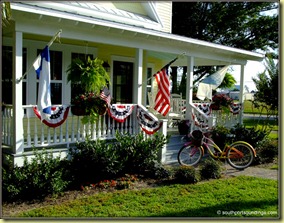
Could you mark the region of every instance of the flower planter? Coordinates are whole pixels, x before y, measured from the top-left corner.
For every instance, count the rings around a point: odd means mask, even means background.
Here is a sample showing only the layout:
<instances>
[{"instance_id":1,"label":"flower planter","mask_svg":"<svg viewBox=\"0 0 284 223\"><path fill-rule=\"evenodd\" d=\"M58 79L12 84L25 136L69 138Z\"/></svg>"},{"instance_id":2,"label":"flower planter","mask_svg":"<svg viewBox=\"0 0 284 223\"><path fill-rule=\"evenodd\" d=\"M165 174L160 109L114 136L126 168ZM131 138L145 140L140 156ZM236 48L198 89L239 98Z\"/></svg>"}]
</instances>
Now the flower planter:
<instances>
[{"instance_id":1,"label":"flower planter","mask_svg":"<svg viewBox=\"0 0 284 223\"><path fill-rule=\"evenodd\" d=\"M80 116L85 116L90 115L90 112L87 112L86 109L78 106L71 106L71 111L73 115Z\"/></svg>"}]
</instances>

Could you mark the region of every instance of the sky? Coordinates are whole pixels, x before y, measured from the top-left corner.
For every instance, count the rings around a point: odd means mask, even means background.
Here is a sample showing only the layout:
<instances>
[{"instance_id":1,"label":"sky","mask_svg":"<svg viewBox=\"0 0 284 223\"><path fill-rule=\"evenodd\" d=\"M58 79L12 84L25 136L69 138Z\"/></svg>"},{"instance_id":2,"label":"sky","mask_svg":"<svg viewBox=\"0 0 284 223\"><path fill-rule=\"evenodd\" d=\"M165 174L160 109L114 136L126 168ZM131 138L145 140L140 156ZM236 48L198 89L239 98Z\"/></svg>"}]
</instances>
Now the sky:
<instances>
[{"instance_id":1,"label":"sky","mask_svg":"<svg viewBox=\"0 0 284 223\"><path fill-rule=\"evenodd\" d=\"M254 83L252 80L253 77L257 77L257 74L263 72L265 69L264 62L248 61L248 62L245 67L244 76L244 85L248 87L249 92L253 91L251 90L256 90L256 88ZM240 85L240 72L241 66L231 66L233 69L234 70L229 72L232 74L237 82L236 85Z\"/></svg>"}]
</instances>

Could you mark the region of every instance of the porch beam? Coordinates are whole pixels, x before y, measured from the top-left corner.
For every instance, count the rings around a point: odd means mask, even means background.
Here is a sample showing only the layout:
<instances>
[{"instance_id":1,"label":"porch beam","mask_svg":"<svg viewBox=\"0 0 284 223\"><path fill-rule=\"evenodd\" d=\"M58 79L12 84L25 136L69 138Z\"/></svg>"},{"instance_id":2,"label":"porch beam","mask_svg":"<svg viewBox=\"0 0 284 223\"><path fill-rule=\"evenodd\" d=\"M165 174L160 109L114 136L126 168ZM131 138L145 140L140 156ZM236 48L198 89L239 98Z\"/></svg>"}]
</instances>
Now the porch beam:
<instances>
[{"instance_id":1,"label":"porch beam","mask_svg":"<svg viewBox=\"0 0 284 223\"><path fill-rule=\"evenodd\" d=\"M133 76L136 78L134 78L135 82L134 87L134 103L136 103L141 106L143 97L142 95L143 85L142 80L143 82L143 49L139 48L137 48L136 51L136 67L135 65L136 71L134 72L138 75ZM136 86L138 87L135 87Z\"/></svg>"},{"instance_id":2,"label":"porch beam","mask_svg":"<svg viewBox=\"0 0 284 223\"><path fill-rule=\"evenodd\" d=\"M245 65L241 65L240 74L240 91L239 100L243 107L244 105L244 77ZM242 124L243 122L243 110L242 108L241 113L239 117L239 123Z\"/></svg>"},{"instance_id":3,"label":"porch beam","mask_svg":"<svg viewBox=\"0 0 284 223\"><path fill-rule=\"evenodd\" d=\"M187 57L187 71L186 88L186 112L185 116L186 120L190 120L191 113L191 109L190 104L192 103L193 89L193 73L194 61L194 57L190 56L191 57Z\"/></svg>"},{"instance_id":4,"label":"porch beam","mask_svg":"<svg viewBox=\"0 0 284 223\"><path fill-rule=\"evenodd\" d=\"M23 147L24 143L23 136L23 118L22 97L22 81L18 82L16 81L22 77L22 69L23 65L22 62L23 54L22 56L23 44L23 33L19 31L15 31L14 34L14 39L13 62L13 95L12 93L13 101L13 136L13 152L14 154L18 154L23 152Z\"/></svg>"}]
</instances>

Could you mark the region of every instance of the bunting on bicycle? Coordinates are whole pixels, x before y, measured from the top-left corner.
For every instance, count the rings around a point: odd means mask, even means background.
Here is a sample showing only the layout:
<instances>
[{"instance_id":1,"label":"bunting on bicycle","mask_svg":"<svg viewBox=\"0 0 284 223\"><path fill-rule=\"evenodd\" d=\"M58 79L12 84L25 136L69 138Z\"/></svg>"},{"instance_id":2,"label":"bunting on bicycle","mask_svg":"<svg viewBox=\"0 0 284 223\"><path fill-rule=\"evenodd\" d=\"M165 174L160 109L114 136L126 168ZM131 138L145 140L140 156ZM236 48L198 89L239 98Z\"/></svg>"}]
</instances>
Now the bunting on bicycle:
<instances>
[{"instance_id":1,"label":"bunting on bicycle","mask_svg":"<svg viewBox=\"0 0 284 223\"><path fill-rule=\"evenodd\" d=\"M196 107L206 115L208 116L210 115L212 111L210 107L210 103L204 103L202 104L194 104Z\"/></svg>"},{"instance_id":2,"label":"bunting on bicycle","mask_svg":"<svg viewBox=\"0 0 284 223\"><path fill-rule=\"evenodd\" d=\"M55 128L63 124L67 118L69 112L70 106L63 105L61 106L51 106L50 116L47 118L43 118L37 107L34 107L33 109L35 114L43 123L49 127Z\"/></svg>"},{"instance_id":3,"label":"bunting on bicycle","mask_svg":"<svg viewBox=\"0 0 284 223\"><path fill-rule=\"evenodd\" d=\"M155 120L151 117L144 111L138 106L137 107L137 119L139 124L141 128L145 133L149 135L153 134L158 131L161 127L162 126L162 122L158 120L158 121Z\"/></svg>"},{"instance_id":4,"label":"bunting on bicycle","mask_svg":"<svg viewBox=\"0 0 284 223\"><path fill-rule=\"evenodd\" d=\"M127 117L131 115L134 107L133 105L125 105L117 104L113 104L109 107L108 112L108 114L114 119L118 122L124 122L127 118Z\"/></svg>"},{"instance_id":5,"label":"bunting on bicycle","mask_svg":"<svg viewBox=\"0 0 284 223\"><path fill-rule=\"evenodd\" d=\"M242 108L242 104L240 103L233 103L229 106L230 108L230 112L234 114L235 115L240 113L238 112L240 112Z\"/></svg>"}]
</instances>

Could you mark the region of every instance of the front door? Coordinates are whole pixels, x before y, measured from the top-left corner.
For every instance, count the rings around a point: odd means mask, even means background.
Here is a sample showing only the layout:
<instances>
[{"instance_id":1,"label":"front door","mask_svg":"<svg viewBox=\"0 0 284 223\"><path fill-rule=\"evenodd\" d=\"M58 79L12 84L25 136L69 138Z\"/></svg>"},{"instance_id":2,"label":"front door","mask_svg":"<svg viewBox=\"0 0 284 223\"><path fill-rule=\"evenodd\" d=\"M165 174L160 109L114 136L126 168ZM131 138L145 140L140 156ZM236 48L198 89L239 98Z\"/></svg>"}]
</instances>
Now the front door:
<instances>
[{"instance_id":1,"label":"front door","mask_svg":"<svg viewBox=\"0 0 284 223\"><path fill-rule=\"evenodd\" d=\"M131 62L113 61L113 95L114 103L120 103L124 104L129 103L133 103L133 72L134 64Z\"/></svg>"}]
</instances>

